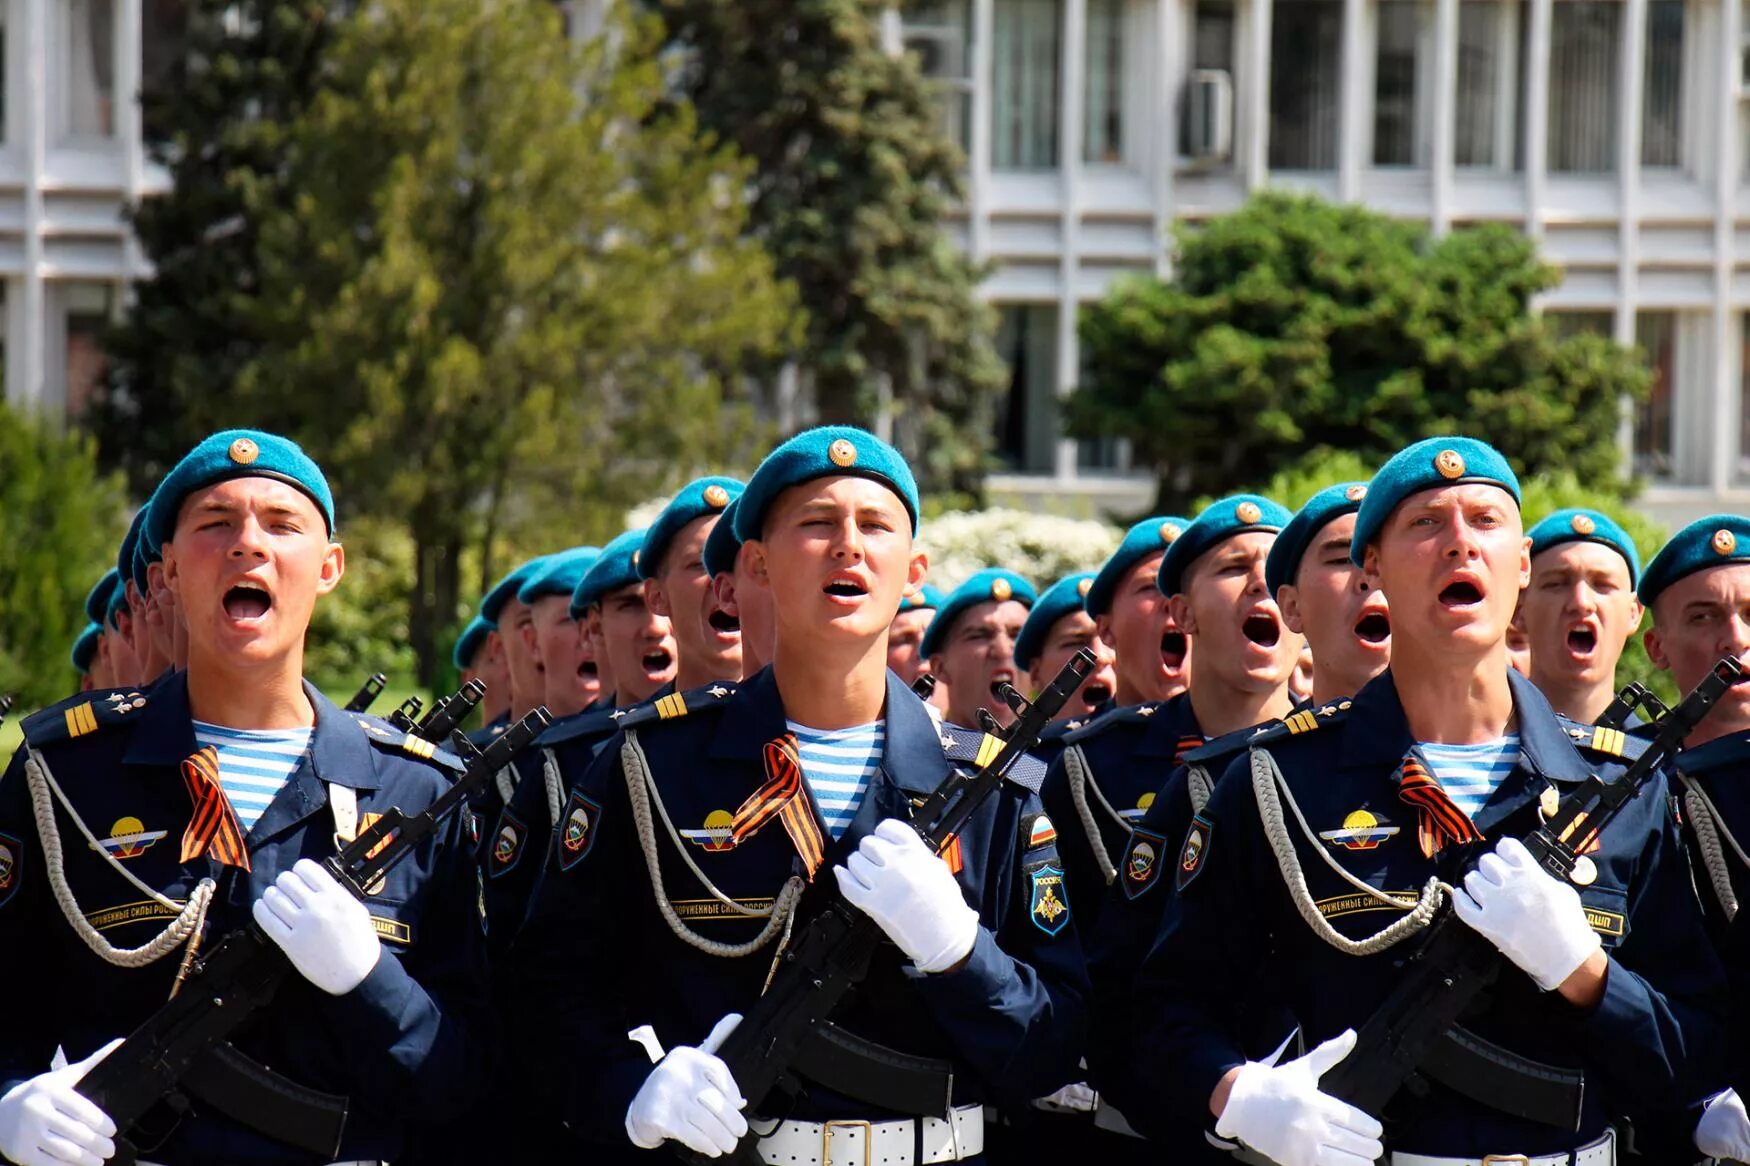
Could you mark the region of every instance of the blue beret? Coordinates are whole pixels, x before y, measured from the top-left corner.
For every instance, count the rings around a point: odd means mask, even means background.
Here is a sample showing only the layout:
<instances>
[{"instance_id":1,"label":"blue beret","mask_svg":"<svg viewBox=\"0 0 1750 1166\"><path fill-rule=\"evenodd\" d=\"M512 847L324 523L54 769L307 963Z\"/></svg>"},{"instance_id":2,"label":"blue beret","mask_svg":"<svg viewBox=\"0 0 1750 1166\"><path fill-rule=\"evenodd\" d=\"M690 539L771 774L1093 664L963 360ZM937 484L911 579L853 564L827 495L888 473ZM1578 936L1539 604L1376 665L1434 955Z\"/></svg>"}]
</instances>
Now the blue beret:
<instances>
[{"instance_id":1,"label":"blue beret","mask_svg":"<svg viewBox=\"0 0 1750 1166\"><path fill-rule=\"evenodd\" d=\"M1046 640L1053 625L1064 616L1083 611L1085 597L1090 591L1095 575L1091 572L1082 572L1061 579L1045 590L1033 605L1015 645L1015 662L1022 669L1029 669L1044 649Z\"/></svg>"},{"instance_id":2,"label":"blue beret","mask_svg":"<svg viewBox=\"0 0 1750 1166\"><path fill-rule=\"evenodd\" d=\"M766 512L784 489L819 478L848 475L866 477L888 487L900 498L912 520L912 534L916 535L919 521L919 495L912 471L898 451L867 431L853 427L829 426L808 430L781 444L764 459L750 480L735 517L735 534L743 541L760 538Z\"/></svg>"},{"instance_id":3,"label":"blue beret","mask_svg":"<svg viewBox=\"0 0 1750 1166\"><path fill-rule=\"evenodd\" d=\"M639 582L638 563L647 530L642 528L622 533L603 547L599 556L577 584L572 596L570 611L574 620L590 607L595 605L609 592Z\"/></svg>"},{"instance_id":4,"label":"blue beret","mask_svg":"<svg viewBox=\"0 0 1750 1166\"><path fill-rule=\"evenodd\" d=\"M483 647L487 637L495 628L477 613L469 622L460 635L454 647L452 659L455 666L459 671L468 668Z\"/></svg>"},{"instance_id":5,"label":"blue beret","mask_svg":"<svg viewBox=\"0 0 1750 1166\"><path fill-rule=\"evenodd\" d=\"M141 592L145 590L143 583L135 577L134 566L136 551L141 540L140 532L149 512L148 507L141 507L135 514L118 551L117 568L124 590L127 582L134 581Z\"/></svg>"},{"instance_id":6,"label":"blue beret","mask_svg":"<svg viewBox=\"0 0 1750 1166\"><path fill-rule=\"evenodd\" d=\"M938 609L926 630L920 646L920 655L926 659L937 650L954 623L965 610L981 602L1015 600L1030 608L1037 600L1036 590L1027 580L1014 572L999 568L986 568L975 573L951 593Z\"/></svg>"},{"instance_id":7,"label":"blue beret","mask_svg":"<svg viewBox=\"0 0 1750 1166\"><path fill-rule=\"evenodd\" d=\"M1293 517L1284 506L1258 495L1240 494L1221 499L1204 509L1172 544L1163 558L1157 573L1157 584L1162 593L1171 596L1181 591L1184 573L1197 558L1221 542L1239 535L1255 532L1279 533Z\"/></svg>"},{"instance_id":8,"label":"blue beret","mask_svg":"<svg viewBox=\"0 0 1750 1166\"><path fill-rule=\"evenodd\" d=\"M135 543L131 564L131 577L137 588L143 594L147 593L149 586L147 571L151 564L159 561L161 556L150 549L142 530L142 534Z\"/></svg>"},{"instance_id":9,"label":"blue beret","mask_svg":"<svg viewBox=\"0 0 1750 1166\"><path fill-rule=\"evenodd\" d=\"M103 628L94 622L87 624L76 640L71 651L71 661L74 668L82 675L90 673L90 666L98 646L98 642L103 634Z\"/></svg>"},{"instance_id":10,"label":"blue beret","mask_svg":"<svg viewBox=\"0 0 1750 1166\"><path fill-rule=\"evenodd\" d=\"M1358 512L1369 488L1364 482L1347 482L1328 487L1309 499L1282 530L1267 556L1265 572L1267 588L1273 597L1280 587L1294 583L1301 562L1317 533L1336 518Z\"/></svg>"},{"instance_id":11,"label":"blue beret","mask_svg":"<svg viewBox=\"0 0 1750 1166\"><path fill-rule=\"evenodd\" d=\"M1375 474L1359 512L1351 544L1351 560L1357 565L1363 565L1365 550L1395 508L1414 493L1464 484L1486 484L1500 487L1510 494L1517 506L1522 501L1518 479L1504 456L1484 441L1460 436L1439 436L1418 441L1396 454Z\"/></svg>"},{"instance_id":12,"label":"blue beret","mask_svg":"<svg viewBox=\"0 0 1750 1166\"><path fill-rule=\"evenodd\" d=\"M1716 514L1701 518L1684 527L1665 544L1650 562L1641 578L1638 593L1643 603L1650 606L1663 590L1686 576L1711 567L1735 563L1750 562L1750 519L1733 515Z\"/></svg>"},{"instance_id":13,"label":"blue beret","mask_svg":"<svg viewBox=\"0 0 1750 1166\"><path fill-rule=\"evenodd\" d=\"M221 482L244 477L266 477L285 482L309 496L321 514L331 536L335 527L333 501L328 483L317 464L293 441L264 431L236 429L218 432L201 441L175 466L155 491L146 529L153 548L159 548L172 537L182 502L191 494Z\"/></svg>"},{"instance_id":14,"label":"blue beret","mask_svg":"<svg viewBox=\"0 0 1750 1166\"><path fill-rule=\"evenodd\" d=\"M514 568L493 585L482 600L479 614L496 629L503 606L517 597L520 590L525 583L543 570L551 556L543 555L527 561Z\"/></svg>"},{"instance_id":15,"label":"blue beret","mask_svg":"<svg viewBox=\"0 0 1750 1166\"><path fill-rule=\"evenodd\" d=\"M1180 537L1191 520L1178 516L1157 516L1142 520L1131 527L1117 549L1100 569L1085 596L1085 609L1090 616L1097 617L1109 611L1121 578L1139 562L1154 554L1163 552Z\"/></svg>"},{"instance_id":16,"label":"blue beret","mask_svg":"<svg viewBox=\"0 0 1750 1166\"><path fill-rule=\"evenodd\" d=\"M539 568L528 575L517 591L516 599L527 606L542 597L557 595L571 596L584 575L600 555L601 549L593 546L579 546L544 557Z\"/></svg>"},{"instance_id":17,"label":"blue beret","mask_svg":"<svg viewBox=\"0 0 1750 1166\"><path fill-rule=\"evenodd\" d=\"M639 578L648 579L655 576L671 542L687 524L704 517L721 515L731 502L739 498L745 489L743 484L732 478L717 476L697 479L682 489L648 528L638 564Z\"/></svg>"},{"instance_id":18,"label":"blue beret","mask_svg":"<svg viewBox=\"0 0 1750 1166\"><path fill-rule=\"evenodd\" d=\"M733 571L743 542L735 533L735 516L740 500L738 495L730 500L708 536L703 551L703 561L706 574L711 577Z\"/></svg>"},{"instance_id":19,"label":"blue beret","mask_svg":"<svg viewBox=\"0 0 1750 1166\"><path fill-rule=\"evenodd\" d=\"M1639 581L1641 565L1635 543L1617 522L1599 511L1582 508L1563 508L1552 513L1533 526L1527 533L1531 541L1530 554L1534 557L1543 551L1569 542L1586 541L1598 543L1616 551L1627 561L1632 587Z\"/></svg>"},{"instance_id":20,"label":"blue beret","mask_svg":"<svg viewBox=\"0 0 1750 1166\"><path fill-rule=\"evenodd\" d=\"M105 621L111 597L120 581L119 571L111 567L93 586L86 597L84 608L90 622L101 625Z\"/></svg>"},{"instance_id":21,"label":"blue beret","mask_svg":"<svg viewBox=\"0 0 1750 1166\"><path fill-rule=\"evenodd\" d=\"M111 592L102 621L103 626L119 629L118 616L123 610L130 610L128 606L125 586L119 582Z\"/></svg>"},{"instance_id":22,"label":"blue beret","mask_svg":"<svg viewBox=\"0 0 1750 1166\"><path fill-rule=\"evenodd\" d=\"M915 594L902 597L899 609L900 613L917 610L939 610L947 598L938 586L925 582Z\"/></svg>"}]
</instances>

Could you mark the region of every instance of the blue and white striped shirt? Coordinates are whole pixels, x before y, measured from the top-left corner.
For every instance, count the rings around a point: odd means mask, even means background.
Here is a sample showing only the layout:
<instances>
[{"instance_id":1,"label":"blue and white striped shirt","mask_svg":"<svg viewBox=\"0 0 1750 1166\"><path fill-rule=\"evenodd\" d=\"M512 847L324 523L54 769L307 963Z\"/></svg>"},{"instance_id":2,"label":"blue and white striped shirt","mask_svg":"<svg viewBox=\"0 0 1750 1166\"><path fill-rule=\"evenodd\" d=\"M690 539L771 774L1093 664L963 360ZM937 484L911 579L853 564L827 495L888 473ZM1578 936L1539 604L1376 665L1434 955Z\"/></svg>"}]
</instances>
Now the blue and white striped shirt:
<instances>
[{"instance_id":1,"label":"blue and white striped shirt","mask_svg":"<svg viewBox=\"0 0 1750 1166\"><path fill-rule=\"evenodd\" d=\"M878 770L884 749L885 735L884 719L872 723L839 730L817 730L789 721L786 726L796 737L803 774L830 835L835 840L841 838L852 822L873 776Z\"/></svg>"},{"instance_id":2,"label":"blue and white striped shirt","mask_svg":"<svg viewBox=\"0 0 1750 1166\"><path fill-rule=\"evenodd\" d=\"M1521 755L1520 740L1517 734L1509 734L1490 742L1458 745L1420 742L1419 749L1432 775L1458 808L1473 818L1518 764Z\"/></svg>"},{"instance_id":3,"label":"blue and white striped shirt","mask_svg":"<svg viewBox=\"0 0 1750 1166\"><path fill-rule=\"evenodd\" d=\"M289 780L309 747L313 728L282 730L241 730L194 721L196 741L202 747L212 747L217 751L220 782L235 812L242 830L247 833L266 810L273 799Z\"/></svg>"}]
</instances>

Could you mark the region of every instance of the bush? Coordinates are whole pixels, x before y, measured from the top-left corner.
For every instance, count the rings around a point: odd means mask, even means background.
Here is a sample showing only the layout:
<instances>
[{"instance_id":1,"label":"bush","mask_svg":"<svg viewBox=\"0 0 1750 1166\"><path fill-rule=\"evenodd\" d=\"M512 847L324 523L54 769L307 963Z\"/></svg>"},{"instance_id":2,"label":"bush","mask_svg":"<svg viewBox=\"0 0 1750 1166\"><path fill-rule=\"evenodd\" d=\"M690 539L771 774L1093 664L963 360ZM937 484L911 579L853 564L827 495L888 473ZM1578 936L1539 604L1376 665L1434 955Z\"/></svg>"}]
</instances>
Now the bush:
<instances>
[{"instance_id":1,"label":"bush","mask_svg":"<svg viewBox=\"0 0 1750 1166\"><path fill-rule=\"evenodd\" d=\"M923 523L920 544L930 555L929 581L948 591L982 567L999 566L1015 571L1036 584L1041 590L1065 575L1084 570L1096 570L1117 547L1122 532L1098 521L1078 520L1009 509L949 512Z\"/></svg>"},{"instance_id":2,"label":"bush","mask_svg":"<svg viewBox=\"0 0 1750 1166\"><path fill-rule=\"evenodd\" d=\"M92 584L114 561L130 515L120 477L99 473L94 440L83 434L62 434L46 422L0 405L0 542L7 550L0 557L0 692L15 694L20 712L60 700L74 692L78 681L69 659L70 648L86 622L82 601Z\"/></svg>"},{"instance_id":3,"label":"bush","mask_svg":"<svg viewBox=\"0 0 1750 1166\"><path fill-rule=\"evenodd\" d=\"M414 545L404 526L382 520L358 519L342 527L339 535L346 552L346 572L338 588L316 604L306 644L305 675L323 691L348 699L369 674L380 671L400 682L414 675L414 655L409 640L409 586L413 577Z\"/></svg>"}]
</instances>

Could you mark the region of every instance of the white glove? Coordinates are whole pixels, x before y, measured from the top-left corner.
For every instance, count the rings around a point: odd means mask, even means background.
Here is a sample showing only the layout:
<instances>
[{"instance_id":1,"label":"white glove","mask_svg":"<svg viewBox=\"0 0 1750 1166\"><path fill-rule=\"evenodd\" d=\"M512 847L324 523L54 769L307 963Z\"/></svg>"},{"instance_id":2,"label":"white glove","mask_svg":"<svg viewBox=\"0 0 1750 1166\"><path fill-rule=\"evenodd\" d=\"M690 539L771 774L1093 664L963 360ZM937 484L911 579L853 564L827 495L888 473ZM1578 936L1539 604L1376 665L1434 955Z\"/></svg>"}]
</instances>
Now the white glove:
<instances>
[{"instance_id":1,"label":"white glove","mask_svg":"<svg viewBox=\"0 0 1750 1166\"><path fill-rule=\"evenodd\" d=\"M833 868L844 898L873 918L900 949L925 973L945 971L969 956L978 934L979 914L968 905L948 865L929 849L915 829L898 819L883 820L872 834L865 836L844 865Z\"/></svg>"},{"instance_id":2,"label":"white glove","mask_svg":"<svg viewBox=\"0 0 1750 1166\"><path fill-rule=\"evenodd\" d=\"M1506 836L1465 878L1463 888L1455 891L1453 903L1456 916L1486 938L1545 991L1555 990L1601 946L1601 940L1588 922L1577 891L1547 873L1518 839Z\"/></svg>"},{"instance_id":3,"label":"white glove","mask_svg":"<svg viewBox=\"0 0 1750 1166\"><path fill-rule=\"evenodd\" d=\"M1697 1149L1707 1157L1727 1161L1750 1162L1750 1121L1744 1104L1735 1090L1728 1089L1709 1100L1692 1136Z\"/></svg>"},{"instance_id":4,"label":"white glove","mask_svg":"<svg viewBox=\"0 0 1750 1166\"><path fill-rule=\"evenodd\" d=\"M1282 1166L1356 1166L1382 1157L1382 1125L1367 1113L1318 1090L1318 1079L1347 1056L1357 1041L1355 1030L1348 1030L1303 1056L1280 1066L1251 1061L1240 1069L1214 1131L1221 1139L1237 1139Z\"/></svg>"},{"instance_id":5,"label":"white glove","mask_svg":"<svg viewBox=\"0 0 1750 1166\"><path fill-rule=\"evenodd\" d=\"M1037 1099L1033 1103L1034 1108L1053 1113L1091 1113L1097 1108L1099 1093L1088 1083L1073 1083L1064 1086L1049 1096Z\"/></svg>"},{"instance_id":6,"label":"white glove","mask_svg":"<svg viewBox=\"0 0 1750 1166\"><path fill-rule=\"evenodd\" d=\"M79 1063L56 1068L19 1084L0 1098L0 1155L19 1166L97 1166L115 1153L116 1124L96 1105L75 1091L74 1085L96 1064L122 1043L118 1037Z\"/></svg>"},{"instance_id":7,"label":"white glove","mask_svg":"<svg viewBox=\"0 0 1750 1166\"><path fill-rule=\"evenodd\" d=\"M331 995L342 996L356 988L374 969L382 950L367 907L332 877L324 867L309 859L301 859L289 870L282 873L253 906L253 918L272 941L279 945L304 978Z\"/></svg>"},{"instance_id":8,"label":"white glove","mask_svg":"<svg viewBox=\"0 0 1750 1166\"><path fill-rule=\"evenodd\" d=\"M705 1041L697 1047L683 1046L669 1050L646 1078L626 1112L625 1126L629 1139L642 1149L655 1149L665 1140L676 1140L695 1152L712 1158L733 1153L739 1139L748 1132L747 1122L740 1111L747 1104L729 1069L714 1053L742 1019L739 1013L729 1013L719 1020Z\"/></svg>"}]
</instances>

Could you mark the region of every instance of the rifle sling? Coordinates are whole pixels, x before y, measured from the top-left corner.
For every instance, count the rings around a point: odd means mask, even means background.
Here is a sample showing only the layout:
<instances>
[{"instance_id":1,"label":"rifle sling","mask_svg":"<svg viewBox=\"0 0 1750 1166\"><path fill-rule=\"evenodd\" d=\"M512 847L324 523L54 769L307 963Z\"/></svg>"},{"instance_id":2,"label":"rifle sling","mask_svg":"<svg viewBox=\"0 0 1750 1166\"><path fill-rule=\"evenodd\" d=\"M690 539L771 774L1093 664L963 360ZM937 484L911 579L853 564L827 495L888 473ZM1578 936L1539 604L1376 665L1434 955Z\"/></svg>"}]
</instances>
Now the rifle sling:
<instances>
[{"instance_id":1,"label":"rifle sling","mask_svg":"<svg viewBox=\"0 0 1750 1166\"><path fill-rule=\"evenodd\" d=\"M1458 1025L1453 1025L1431 1046L1418 1068L1423 1075L1480 1104L1508 1114L1571 1132L1579 1130L1586 1083L1583 1072L1537 1062L1502 1047Z\"/></svg>"},{"instance_id":2,"label":"rifle sling","mask_svg":"<svg viewBox=\"0 0 1750 1166\"><path fill-rule=\"evenodd\" d=\"M885 1110L916 1115L941 1117L951 1110L954 1074L952 1062L900 1052L848 1032L827 1021L815 1026L797 1052L793 1067L801 1075L840 1094Z\"/></svg>"},{"instance_id":3,"label":"rifle sling","mask_svg":"<svg viewBox=\"0 0 1750 1166\"><path fill-rule=\"evenodd\" d=\"M258 1133L330 1161L338 1157L348 1106L347 1097L328 1094L301 1086L244 1055L228 1043L218 1043L191 1064L178 1085L186 1094Z\"/></svg>"}]
</instances>

